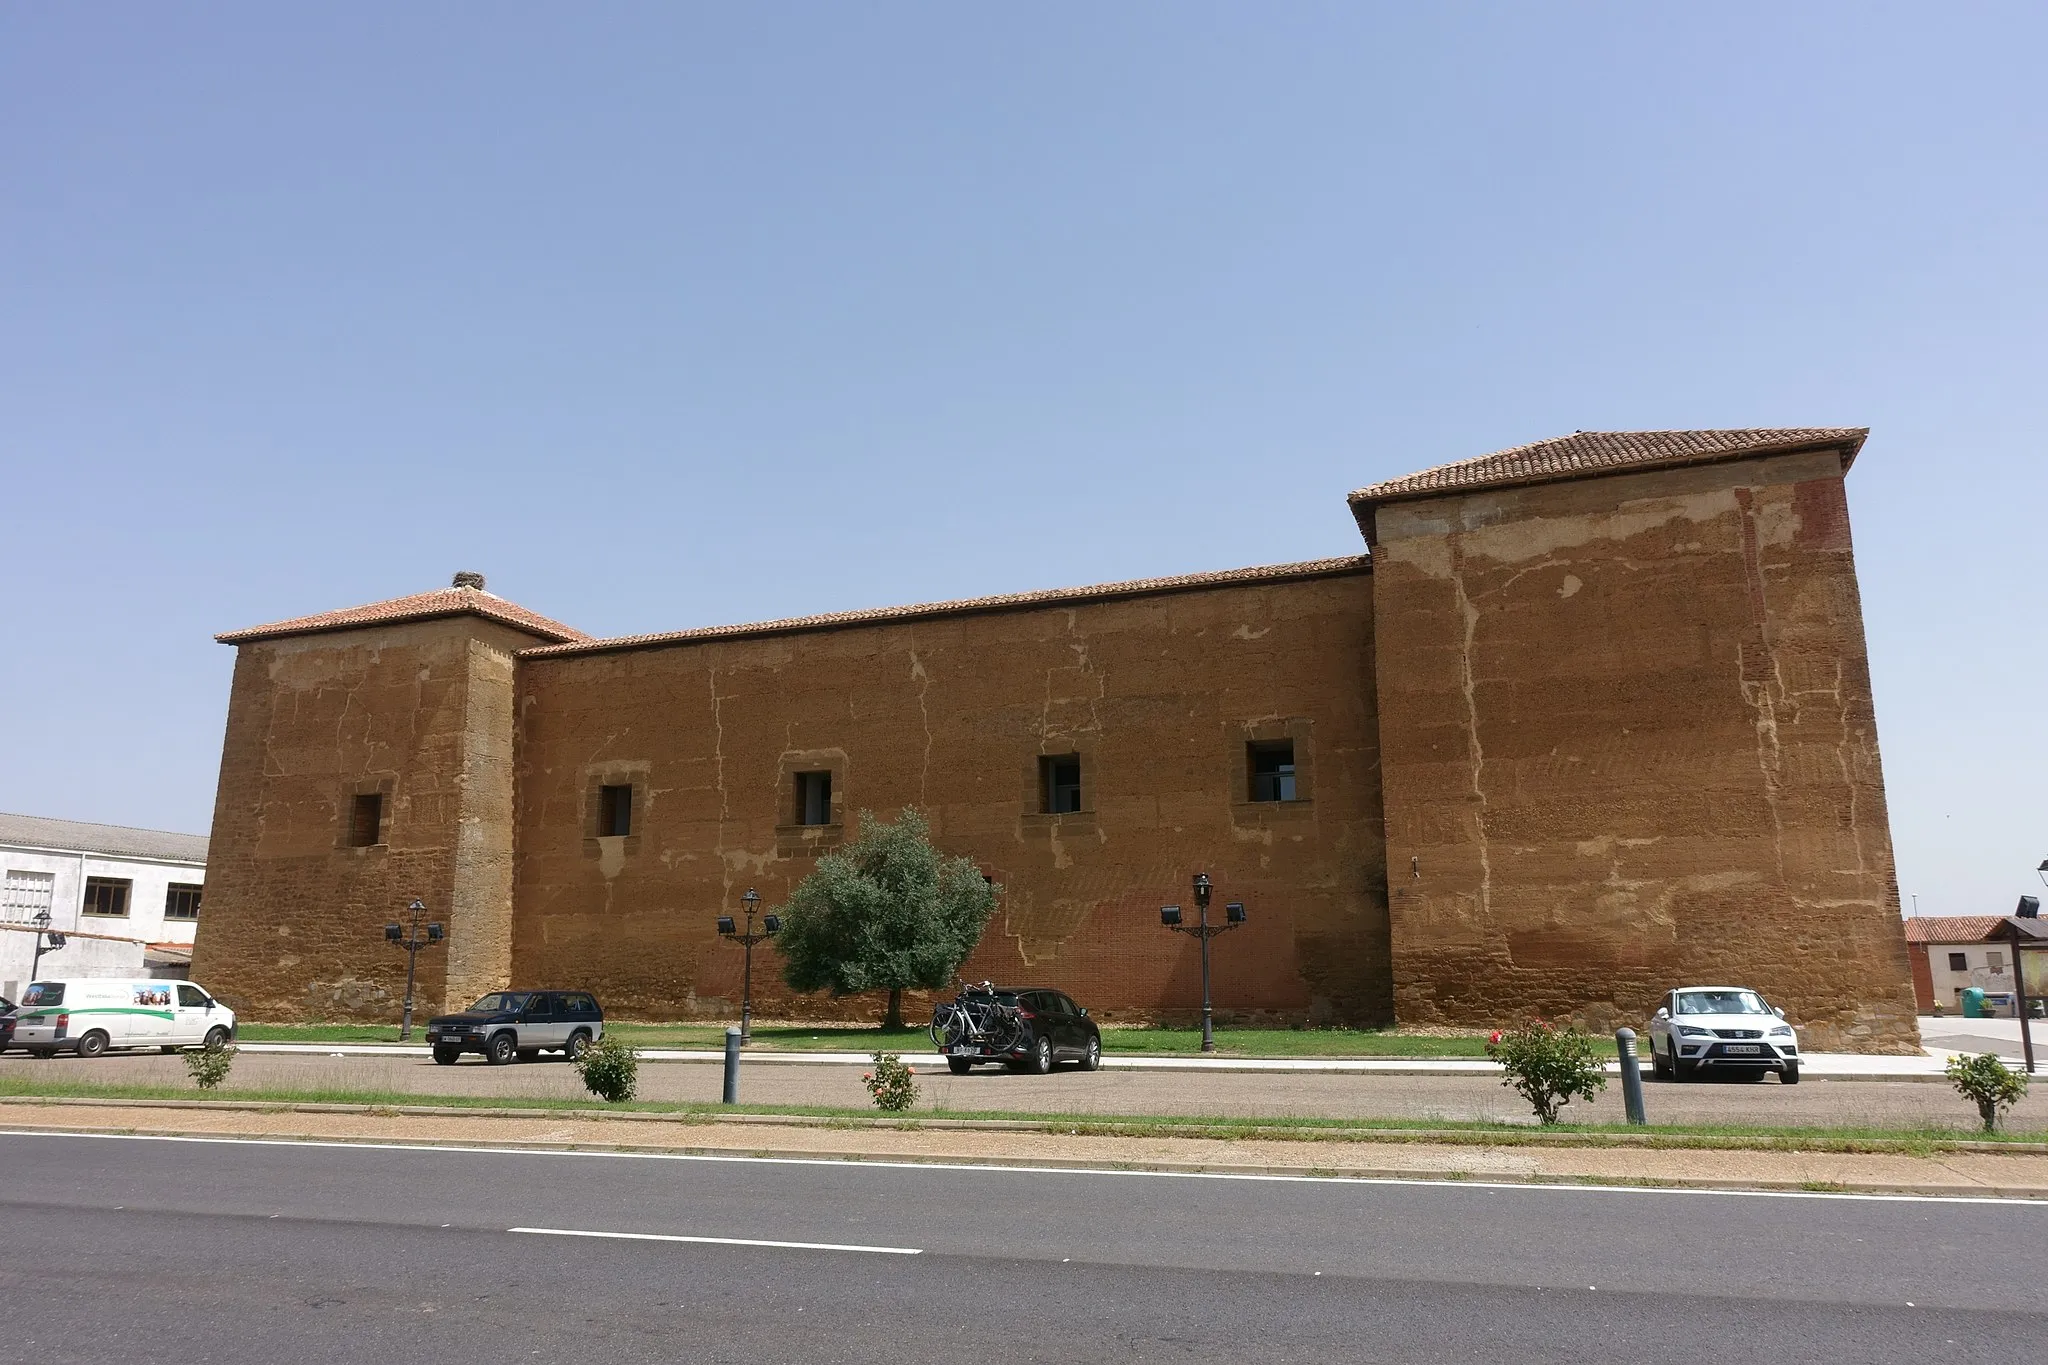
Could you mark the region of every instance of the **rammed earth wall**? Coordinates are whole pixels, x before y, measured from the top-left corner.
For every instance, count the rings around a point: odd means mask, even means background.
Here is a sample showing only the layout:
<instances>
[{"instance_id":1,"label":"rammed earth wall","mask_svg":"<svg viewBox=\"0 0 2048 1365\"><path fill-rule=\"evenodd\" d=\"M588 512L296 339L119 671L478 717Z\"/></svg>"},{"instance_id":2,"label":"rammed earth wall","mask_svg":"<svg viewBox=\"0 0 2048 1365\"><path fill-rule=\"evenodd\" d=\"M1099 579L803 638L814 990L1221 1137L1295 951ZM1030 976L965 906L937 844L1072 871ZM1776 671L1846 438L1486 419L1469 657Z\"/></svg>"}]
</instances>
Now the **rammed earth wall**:
<instances>
[{"instance_id":1,"label":"rammed earth wall","mask_svg":"<svg viewBox=\"0 0 2048 1365\"><path fill-rule=\"evenodd\" d=\"M461 580L453 588L223 636L239 647L194 974L254 1018L391 1018L406 963L379 930L418 895L451 933L421 958L421 1009L508 984L590 987L620 1016L731 1018L743 959L713 928L751 885L771 908L856 826L859 812L923 807L943 850L971 858L1005 891L967 976L1062 987L1110 1019L1189 1018L1199 1004L1197 947L1157 923L1199 870L1251 910L1249 925L1217 943L1215 995L1222 1016L1292 1023L1495 1025L1532 1014L1638 1025L1664 989L1723 981L1761 987L1823 1048L1911 1049L1916 1041L1843 484L1860 430L1575 434L1360 490L1352 499L1372 557L661 637L596 642ZM879 1005L787 997L772 947L757 954L756 998L763 1013L844 1017ZM1292 741L1298 801L1252 802L1247 744ZM1079 755L1083 809L1043 813L1039 759ZM384 796L385 836L374 849L347 846L348 804L365 791ZM832 823L799 824L797 774L830 774ZM631 832L611 836L598 819L604 786L630 789Z\"/></svg>"},{"instance_id":2,"label":"rammed earth wall","mask_svg":"<svg viewBox=\"0 0 2048 1365\"><path fill-rule=\"evenodd\" d=\"M194 951L193 974L254 1019L392 1018L404 993L407 955L384 941L381 929L418 896L448 929L448 942L420 954L418 992L423 1009L503 985L511 967L513 652L537 642L528 635L467 616L245 643L238 654L216 803L206 898ZM348 814L355 794L381 794L384 826L376 846L348 846Z\"/></svg>"},{"instance_id":3,"label":"rammed earth wall","mask_svg":"<svg viewBox=\"0 0 2048 1365\"><path fill-rule=\"evenodd\" d=\"M521 664L516 978L599 983L614 1007L649 1016L731 1017L740 994L741 952L718 940L713 923L752 885L773 908L868 807L887 819L906 804L924 809L944 850L969 857L1005 888L1001 908L966 975L1057 983L1111 1018L1186 1013L1200 1002L1195 945L1159 928L1158 906L1185 898L1192 874L1206 870L1224 898L1246 901L1252 921L1218 948L1216 993L1234 1013L1385 1023L1391 1004L1371 663L1371 576L1360 567L1298 581L1177 591L1122 600L534 659ZM1282 806L1247 801L1246 740L1294 735L1305 799ZM1039 758L1079 754L1085 807L1078 814L1040 814ZM756 1006L775 1014L845 1015L848 1005L783 992L772 949L756 952ZM818 830L795 826L795 773L831 771L838 824ZM634 785L635 831L626 838L597 838L591 804L603 784Z\"/></svg>"},{"instance_id":4,"label":"rammed earth wall","mask_svg":"<svg viewBox=\"0 0 2048 1365\"><path fill-rule=\"evenodd\" d=\"M1824 451L1390 504L1377 510L1375 592L1397 1015L1409 1023L1478 1023L1524 1015L1577 1015L1603 1027L1644 1018L1660 993L1683 981L1750 983L1793 1008L1811 1046L1889 1049L1917 1046L1839 455Z\"/></svg>"}]
</instances>

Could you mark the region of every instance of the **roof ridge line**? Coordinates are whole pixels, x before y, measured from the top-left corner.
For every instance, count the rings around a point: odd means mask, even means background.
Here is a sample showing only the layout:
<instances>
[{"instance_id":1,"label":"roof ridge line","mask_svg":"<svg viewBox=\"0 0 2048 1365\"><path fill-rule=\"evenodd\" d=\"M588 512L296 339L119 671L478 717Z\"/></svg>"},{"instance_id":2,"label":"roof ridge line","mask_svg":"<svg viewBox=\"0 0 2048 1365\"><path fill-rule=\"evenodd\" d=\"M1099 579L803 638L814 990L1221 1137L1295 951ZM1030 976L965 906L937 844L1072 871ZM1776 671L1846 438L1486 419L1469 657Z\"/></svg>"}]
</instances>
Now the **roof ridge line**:
<instances>
[{"instance_id":1,"label":"roof ridge line","mask_svg":"<svg viewBox=\"0 0 2048 1365\"><path fill-rule=\"evenodd\" d=\"M1092 601L1349 573L1372 568L1369 553L1279 564L1141 579L877 608L867 608L662 632L539 645L518 651L518 658L540 658L669 645L888 624L947 616L1054 606L1067 602Z\"/></svg>"}]
</instances>

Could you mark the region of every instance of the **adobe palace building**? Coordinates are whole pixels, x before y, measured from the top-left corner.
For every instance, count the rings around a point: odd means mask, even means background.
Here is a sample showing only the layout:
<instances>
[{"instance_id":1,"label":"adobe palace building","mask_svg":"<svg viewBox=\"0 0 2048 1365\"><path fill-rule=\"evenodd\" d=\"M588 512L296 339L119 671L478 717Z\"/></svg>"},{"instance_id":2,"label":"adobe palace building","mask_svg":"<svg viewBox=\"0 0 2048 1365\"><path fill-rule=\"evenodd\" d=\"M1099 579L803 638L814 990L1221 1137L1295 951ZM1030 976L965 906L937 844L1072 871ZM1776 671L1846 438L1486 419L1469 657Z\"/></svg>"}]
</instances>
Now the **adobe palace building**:
<instances>
[{"instance_id":1,"label":"adobe palace building","mask_svg":"<svg viewBox=\"0 0 2048 1365\"><path fill-rule=\"evenodd\" d=\"M380 930L420 896L449 937L420 958L428 1010L510 984L589 987L622 1017L727 1018L737 1013L742 955L714 930L753 886L770 909L870 812L922 807L943 850L972 858L1004 891L966 976L1059 986L1113 1021L1189 1015L1199 1006L1197 945L1159 925L1201 871L1250 918L1215 948L1218 1014L1268 1022L1489 1026L1537 1015L1640 1025L1661 992L1689 981L1750 983L1784 1006L1815 1048L1901 1050L1917 1043L1844 489L1863 429L1576 433L1379 483L1350 495L1364 553L1306 563L600 640L493 595L470 573L449 589L220 635L237 652L193 975L254 1019L390 1017L407 965ZM755 980L764 1014L846 1018L870 1003L787 997L771 950Z\"/></svg>"}]
</instances>

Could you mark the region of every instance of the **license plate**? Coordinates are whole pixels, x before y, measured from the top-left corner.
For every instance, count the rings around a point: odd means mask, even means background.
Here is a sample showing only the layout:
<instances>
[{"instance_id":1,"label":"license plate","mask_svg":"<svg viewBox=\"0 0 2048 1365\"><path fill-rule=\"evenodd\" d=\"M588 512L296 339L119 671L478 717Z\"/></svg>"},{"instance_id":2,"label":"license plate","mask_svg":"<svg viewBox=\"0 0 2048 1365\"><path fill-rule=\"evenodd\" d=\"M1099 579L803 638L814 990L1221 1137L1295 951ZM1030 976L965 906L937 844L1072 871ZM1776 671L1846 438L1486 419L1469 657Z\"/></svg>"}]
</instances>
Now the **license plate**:
<instances>
[{"instance_id":1,"label":"license plate","mask_svg":"<svg viewBox=\"0 0 2048 1365\"><path fill-rule=\"evenodd\" d=\"M971 1046L962 1045L954 1047L951 1051L953 1055L962 1056L970 1056L975 1054L977 1050Z\"/></svg>"},{"instance_id":2,"label":"license plate","mask_svg":"<svg viewBox=\"0 0 2048 1365\"><path fill-rule=\"evenodd\" d=\"M1724 1047L1723 1051L1728 1054L1759 1054L1762 1050L1761 1045L1749 1044L1732 1044Z\"/></svg>"}]
</instances>

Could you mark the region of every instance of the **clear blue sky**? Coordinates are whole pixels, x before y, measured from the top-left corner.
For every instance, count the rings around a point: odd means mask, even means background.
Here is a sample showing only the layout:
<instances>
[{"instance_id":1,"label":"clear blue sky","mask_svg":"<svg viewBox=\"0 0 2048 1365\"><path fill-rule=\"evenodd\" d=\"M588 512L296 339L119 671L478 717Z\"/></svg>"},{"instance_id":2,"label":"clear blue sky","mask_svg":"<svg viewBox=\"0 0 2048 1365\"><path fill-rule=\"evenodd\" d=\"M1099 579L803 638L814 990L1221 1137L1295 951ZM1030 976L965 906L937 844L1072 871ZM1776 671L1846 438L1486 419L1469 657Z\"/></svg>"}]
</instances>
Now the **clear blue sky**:
<instances>
[{"instance_id":1,"label":"clear blue sky","mask_svg":"<svg viewBox=\"0 0 2048 1365\"><path fill-rule=\"evenodd\" d=\"M473 567L509 598L606 635L1349 553L1360 546L1342 495L1364 482L1578 428L1870 425L1850 489L1902 889L1928 912L2006 912L2048 850L2044 727L2048 196L2047 5L1211 5L8 5L0 14L0 600L0 809L198 831L208 828L231 660L212 632L432 588Z\"/></svg>"}]
</instances>

